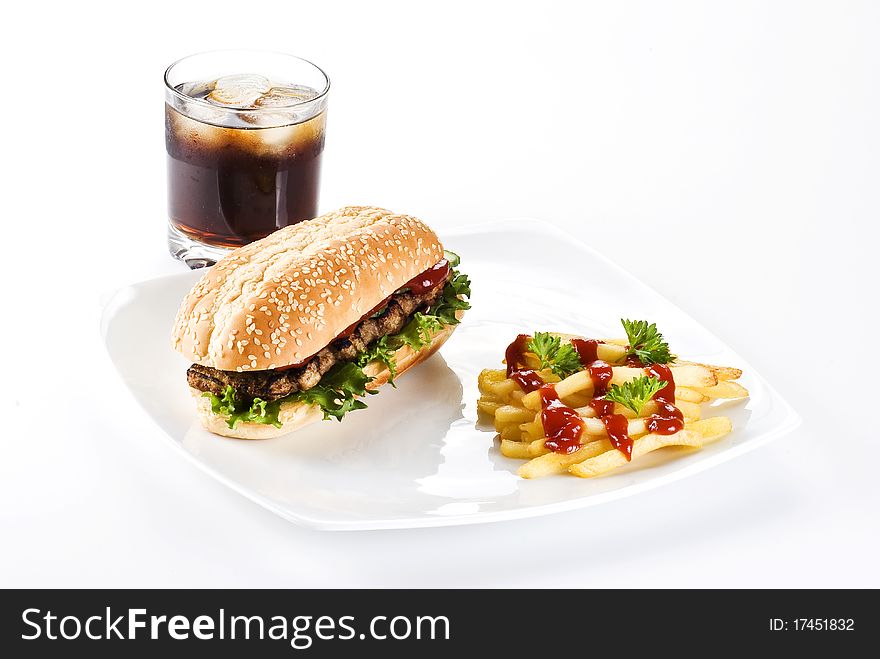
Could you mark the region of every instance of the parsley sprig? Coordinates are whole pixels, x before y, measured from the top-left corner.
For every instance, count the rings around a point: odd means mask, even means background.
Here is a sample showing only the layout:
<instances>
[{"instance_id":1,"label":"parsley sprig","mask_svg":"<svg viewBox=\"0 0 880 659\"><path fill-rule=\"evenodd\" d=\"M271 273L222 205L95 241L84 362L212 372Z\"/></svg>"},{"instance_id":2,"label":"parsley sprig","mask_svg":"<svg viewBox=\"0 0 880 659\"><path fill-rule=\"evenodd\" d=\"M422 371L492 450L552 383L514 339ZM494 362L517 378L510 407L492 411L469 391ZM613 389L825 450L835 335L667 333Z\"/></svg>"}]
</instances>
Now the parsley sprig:
<instances>
[{"instance_id":1,"label":"parsley sprig","mask_svg":"<svg viewBox=\"0 0 880 659\"><path fill-rule=\"evenodd\" d=\"M649 324L643 320L634 321L625 319L620 319L627 336L628 343L626 356L636 356L645 366L656 363L665 364L673 361L678 357L671 353L668 345L654 323Z\"/></svg>"},{"instance_id":2,"label":"parsley sprig","mask_svg":"<svg viewBox=\"0 0 880 659\"><path fill-rule=\"evenodd\" d=\"M526 346L527 350L535 354L539 361L541 369L549 369L560 378L564 378L578 371L583 368L578 354L569 341L563 343L559 337L545 332L536 332Z\"/></svg>"},{"instance_id":3,"label":"parsley sprig","mask_svg":"<svg viewBox=\"0 0 880 659\"><path fill-rule=\"evenodd\" d=\"M666 386L665 382L654 376L640 376L621 385L612 385L605 395L605 399L616 402L632 410L638 416L645 404L652 399L654 395Z\"/></svg>"}]
</instances>

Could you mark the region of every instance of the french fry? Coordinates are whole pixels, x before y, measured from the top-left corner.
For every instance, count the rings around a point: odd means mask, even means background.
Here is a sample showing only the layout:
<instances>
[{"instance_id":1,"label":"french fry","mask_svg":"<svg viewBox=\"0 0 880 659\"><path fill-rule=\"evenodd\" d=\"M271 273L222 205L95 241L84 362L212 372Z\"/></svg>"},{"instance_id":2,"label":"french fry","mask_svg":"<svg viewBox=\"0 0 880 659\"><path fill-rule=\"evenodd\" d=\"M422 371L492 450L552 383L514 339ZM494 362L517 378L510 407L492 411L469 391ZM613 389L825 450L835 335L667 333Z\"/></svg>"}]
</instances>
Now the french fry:
<instances>
[{"instance_id":1,"label":"french fry","mask_svg":"<svg viewBox=\"0 0 880 659\"><path fill-rule=\"evenodd\" d=\"M521 442L506 439L502 439L500 447L500 452L506 457L518 459L530 459L529 444Z\"/></svg>"},{"instance_id":2,"label":"french fry","mask_svg":"<svg viewBox=\"0 0 880 659\"><path fill-rule=\"evenodd\" d=\"M484 400L480 399L477 403L478 409L479 412L494 417L495 412L502 404L498 402Z\"/></svg>"},{"instance_id":3,"label":"french fry","mask_svg":"<svg viewBox=\"0 0 880 659\"><path fill-rule=\"evenodd\" d=\"M495 412L495 417L496 423L503 424L519 424L533 421L535 417L535 413L527 409L510 405L504 405L497 408Z\"/></svg>"},{"instance_id":4,"label":"french fry","mask_svg":"<svg viewBox=\"0 0 880 659\"><path fill-rule=\"evenodd\" d=\"M522 356L525 362L525 368L533 370L536 370L540 368L540 361L533 353L529 352L524 352ZM506 359L502 362L507 364Z\"/></svg>"},{"instance_id":5,"label":"french fry","mask_svg":"<svg viewBox=\"0 0 880 659\"><path fill-rule=\"evenodd\" d=\"M704 444L714 441L728 434L732 431L732 423L728 417L718 416L720 417L711 417L690 423L686 424L686 430L696 432L700 434Z\"/></svg>"},{"instance_id":6,"label":"french fry","mask_svg":"<svg viewBox=\"0 0 880 659\"><path fill-rule=\"evenodd\" d=\"M695 389L686 387L676 386L676 401L683 401L695 403L701 403L706 402L711 399L709 396Z\"/></svg>"},{"instance_id":7,"label":"french fry","mask_svg":"<svg viewBox=\"0 0 880 659\"><path fill-rule=\"evenodd\" d=\"M575 410L582 418L594 418L597 416L595 408L587 404L586 406L575 408ZM631 419L638 416L630 409L617 403L614 403L613 412L615 414L620 414ZM651 407L652 412L655 408Z\"/></svg>"},{"instance_id":8,"label":"french fry","mask_svg":"<svg viewBox=\"0 0 880 659\"><path fill-rule=\"evenodd\" d=\"M483 369L478 376L478 387L480 391L484 391L489 383L495 383L506 379L506 371L499 369Z\"/></svg>"},{"instance_id":9,"label":"french fry","mask_svg":"<svg viewBox=\"0 0 880 659\"><path fill-rule=\"evenodd\" d=\"M685 421L693 420L695 421L701 419L701 409L699 404L676 400L675 406L681 411L684 417Z\"/></svg>"},{"instance_id":10,"label":"french fry","mask_svg":"<svg viewBox=\"0 0 880 659\"><path fill-rule=\"evenodd\" d=\"M555 384L556 393L561 398L565 398L575 393L583 391L588 394L592 392L593 388L593 384L589 372L584 370L576 373ZM530 409L536 410L540 410L541 404L540 395L540 391L534 391L525 395L522 401L524 406Z\"/></svg>"},{"instance_id":11,"label":"french fry","mask_svg":"<svg viewBox=\"0 0 880 659\"><path fill-rule=\"evenodd\" d=\"M610 340L605 339L604 342L597 345L597 358L610 364L612 364L623 361L626 355L626 341ZM557 336L564 341L569 341L573 338L585 338L578 335L568 334L555 332L551 332L552 335Z\"/></svg>"},{"instance_id":12,"label":"french fry","mask_svg":"<svg viewBox=\"0 0 880 659\"><path fill-rule=\"evenodd\" d=\"M719 399L738 399L747 398L749 394L748 390L740 384L730 380L724 380L713 386L695 390L710 400Z\"/></svg>"},{"instance_id":13,"label":"french fry","mask_svg":"<svg viewBox=\"0 0 880 659\"><path fill-rule=\"evenodd\" d=\"M540 418L538 418L532 422L521 424L519 427L525 440L531 441L532 440L543 438L544 436L543 428L540 421Z\"/></svg>"},{"instance_id":14,"label":"french fry","mask_svg":"<svg viewBox=\"0 0 880 659\"><path fill-rule=\"evenodd\" d=\"M739 379L742 375L742 370L737 368L712 366L711 369L715 374L719 381L727 381Z\"/></svg>"},{"instance_id":15,"label":"french fry","mask_svg":"<svg viewBox=\"0 0 880 659\"><path fill-rule=\"evenodd\" d=\"M567 454L548 452L532 459L518 469L518 474L523 478L530 479L558 473L564 473L570 466L601 454L609 450L613 450L610 443L607 439L601 439L583 444L577 451Z\"/></svg>"},{"instance_id":16,"label":"french fry","mask_svg":"<svg viewBox=\"0 0 880 659\"><path fill-rule=\"evenodd\" d=\"M499 429L496 427L499 435L502 440L521 441L521 432L518 425L512 424L510 425L506 425Z\"/></svg>"},{"instance_id":17,"label":"french fry","mask_svg":"<svg viewBox=\"0 0 880 659\"><path fill-rule=\"evenodd\" d=\"M498 382L491 382L486 385L487 392L499 397L499 398L504 399L510 395L517 387L517 384L512 380L506 379Z\"/></svg>"},{"instance_id":18,"label":"french fry","mask_svg":"<svg viewBox=\"0 0 880 659\"><path fill-rule=\"evenodd\" d=\"M737 368L724 366L709 365L695 362L678 360L676 364L701 367L709 370L713 372L717 380L724 381L739 379L742 375L742 370Z\"/></svg>"},{"instance_id":19,"label":"french fry","mask_svg":"<svg viewBox=\"0 0 880 659\"><path fill-rule=\"evenodd\" d=\"M634 440L632 459L634 460L652 451L669 446L688 446L697 448L703 445L703 437L699 432L688 430L683 430L672 435L649 434ZM628 464L625 457L619 450L614 449L570 466L568 472L579 477L589 478L597 476L619 467Z\"/></svg>"},{"instance_id":20,"label":"french fry","mask_svg":"<svg viewBox=\"0 0 880 659\"><path fill-rule=\"evenodd\" d=\"M578 408L586 406L592 400L592 396L581 392L572 394L562 399L562 402L568 406L574 408Z\"/></svg>"},{"instance_id":21,"label":"french fry","mask_svg":"<svg viewBox=\"0 0 880 659\"><path fill-rule=\"evenodd\" d=\"M542 437L532 441L528 444L529 448L529 457L537 457L545 454L550 452L550 450L546 448L545 444L546 438L542 436Z\"/></svg>"},{"instance_id":22,"label":"french fry","mask_svg":"<svg viewBox=\"0 0 880 659\"><path fill-rule=\"evenodd\" d=\"M598 418L584 418L584 436L602 437L607 436L607 429L604 422ZM627 434L632 437L646 434L648 431L646 427L644 418L628 419Z\"/></svg>"},{"instance_id":23,"label":"french fry","mask_svg":"<svg viewBox=\"0 0 880 659\"><path fill-rule=\"evenodd\" d=\"M623 361L626 355L626 345L609 342L601 343L597 346L597 358L612 364L618 362Z\"/></svg>"},{"instance_id":24,"label":"french fry","mask_svg":"<svg viewBox=\"0 0 880 659\"><path fill-rule=\"evenodd\" d=\"M718 381L716 376L711 369L703 365L695 364L680 364L676 362L669 366L676 386L689 387L706 387L715 385ZM646 374L643 368L622 367L613 367L612 384L622 384Z\"/></svg>"},{"instance_id":25,"label":"french fry","mask_svg":"<svg viewBox=\"0 0 880 659\"><path fill-rule=\"evenodd\" d=\"M562 399L578 392L584 392L591 393L593 388L592 380L588 371L584 370L575 373L562 380L555 385L557 395Z\"/></svg>"}]
</instances>

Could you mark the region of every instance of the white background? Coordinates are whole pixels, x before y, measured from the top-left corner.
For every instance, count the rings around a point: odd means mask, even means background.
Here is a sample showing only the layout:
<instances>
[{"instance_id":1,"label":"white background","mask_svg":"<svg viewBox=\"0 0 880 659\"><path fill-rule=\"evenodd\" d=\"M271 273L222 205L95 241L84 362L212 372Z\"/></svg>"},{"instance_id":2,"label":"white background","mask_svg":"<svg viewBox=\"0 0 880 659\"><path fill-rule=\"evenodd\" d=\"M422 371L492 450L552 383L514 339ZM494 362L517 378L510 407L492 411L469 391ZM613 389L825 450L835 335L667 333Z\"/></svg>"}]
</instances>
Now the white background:
<instances>
[{"instance_id":1,"label":"white background","mask_svg":"<svg viewBox=\"0 0 880 659\"><path fill-rule=\"evenodd\" d=\"M262 2L150 3L136 10L114 5L16 3L5 10L3 37L2 225L4 229L0 465L0 586L879 586L878 388L877 283L880 152L880 8L868 2L608 3L402 3ZM691 479L605 506L533 520L466 527L390 532L324 533L298 528L238 496L170 451L117 381L101 346L98 325L101 296L126 283L182 270L166 253L162 70L175 58L208 48L257 46L298 53L322 65L332 78L322 211L349 203L375 204L418 215L439 228L521 214L547 219L573 232L669 297L750 361L804 417L803 427L783 440Z\"/></svg>"}]
</instances>

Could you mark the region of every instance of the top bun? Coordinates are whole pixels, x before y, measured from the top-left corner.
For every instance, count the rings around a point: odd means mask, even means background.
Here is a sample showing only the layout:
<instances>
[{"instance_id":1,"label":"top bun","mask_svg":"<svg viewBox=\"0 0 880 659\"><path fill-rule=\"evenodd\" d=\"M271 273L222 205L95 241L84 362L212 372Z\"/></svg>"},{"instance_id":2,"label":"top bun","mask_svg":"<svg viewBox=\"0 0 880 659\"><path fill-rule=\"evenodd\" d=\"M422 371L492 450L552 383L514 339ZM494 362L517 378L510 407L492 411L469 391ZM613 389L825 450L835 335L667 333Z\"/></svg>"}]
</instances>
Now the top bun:
<instances>
[{"instance_id":1,"label":"top bun","mask_svg":"<svg viewBox=\"0 0 880 659\"><path fill-rule=\"evenodd\" d=\"M172 338L174 348L190 360L219 370L238 371L266 370L301 363L319 351L394 292L443 258L443 246L433 231L416 218L373 207L348 207L279 230L262 239L233 251L208 270L182 302L175 321Z\"/></svg>"}]
</instances>

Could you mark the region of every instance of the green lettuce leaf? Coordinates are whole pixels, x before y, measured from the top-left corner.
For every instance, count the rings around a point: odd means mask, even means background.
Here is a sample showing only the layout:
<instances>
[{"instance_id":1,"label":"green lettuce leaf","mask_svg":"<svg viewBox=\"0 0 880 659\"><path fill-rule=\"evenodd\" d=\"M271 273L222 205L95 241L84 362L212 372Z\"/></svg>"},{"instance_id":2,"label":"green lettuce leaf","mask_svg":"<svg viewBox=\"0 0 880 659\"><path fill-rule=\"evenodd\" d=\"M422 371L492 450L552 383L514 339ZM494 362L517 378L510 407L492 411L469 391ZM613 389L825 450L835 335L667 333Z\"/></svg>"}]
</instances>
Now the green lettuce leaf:
<instances>
[{"instance_id":1,"label":"green lettuce leaf","mask_svg":"<svg viewBox=\"0 0 880 659\"><path fill-rule=\"evenodd\" d=\"M427 312L427 315L436 317L442 325L455 325L460 322L456 317L456 311L471 309L469 302L461 297L469 297L471 293L471 283L468 277L453 270L451 278L447 283L440 298Z\"/></svg>"},{"instance_id":2,"label":"green lettuce leaf","mask_svg":"<svg viewBox=\"0 0 880 659\"><path fill-rule=\"evenodd\" d=\"M418 351L429 344L434 334L442 328L443 324L437 316L416 312L410 322L397 334L390 337L389 344L396 350L405 345L409 346L414 350Z\"/></svg>"},{"instance_id":3,"label":"green lettuce leaf","mask_svg":"<svg viewBox=\"0 0 880 659\"><path fill-rule=\"evenodd\" d=\"M374 361L380 361L389 370L389 384L396 388L394 380L397 374L397 366L395 356L395 350L389 344L389 336L384 336L375 342L364 352L357 358L357 364L362 368Z\"/></svg>"},{"instance_id":4,"label":"green lettuce leaf","mask_svg":"<svg viewBox=\"0 0 880 659\"><path fill-rule=\"evenodd\" d=\"M281 405L281 400L271 402L256 398L248 405L238 397L232 385L227 385L221 397L208 392L202 395L210 399L212 412L226 417L229 428L235 428L238 422L247 422L273 425L278 428L283 427L278 418Z\"/></svg>"},{"instance_id":5,"label":"green lettuce leaf","mask_svg":"<svg viewBox=\"0 0 880 659\"><path fill-rule=\"evenodd\" d=\"M297 401L320 406L324 415L324 420L328 420L332 417L340 421L347 412L358 409L363 409L368 406L356 397L378 393L366 389L366 385L373 379L364 372L361 366L354 362L337 363L324 375L319 383L314 387L305 391L295 393L281 400Z\"/></svg>"}]
</instances>

